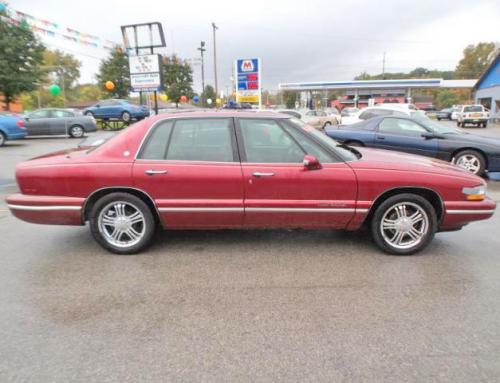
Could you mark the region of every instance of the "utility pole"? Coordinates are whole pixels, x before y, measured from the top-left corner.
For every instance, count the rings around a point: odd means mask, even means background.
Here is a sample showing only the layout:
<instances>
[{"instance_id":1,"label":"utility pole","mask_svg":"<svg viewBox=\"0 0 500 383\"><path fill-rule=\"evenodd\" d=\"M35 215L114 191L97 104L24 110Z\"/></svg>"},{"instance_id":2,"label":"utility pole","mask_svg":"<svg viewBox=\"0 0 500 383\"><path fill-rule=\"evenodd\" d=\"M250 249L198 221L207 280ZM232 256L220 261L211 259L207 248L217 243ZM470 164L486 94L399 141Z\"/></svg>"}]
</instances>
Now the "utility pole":
<instances>
[{"instance_id":1,"label":"utility pole","mask_svg":"<svg viewBox=\"0 0 500 383\"><path fill-rule=\"evenodd\" d=\"M383 53L382 71L382 79L385 80L385 50Z\"/></svg>"},{"instance_id":2,"label":"utility pole","mask_svg":"<svg viewBox=\"0 0 500 383\"><path fill-rule=\"evenodd\" d=\"M204 94L205 89L204 70L204 52L207 50L203 47L205 46L205 42L203 41L201 41L200 46L199 48L196 48L200 51L201 55L201 67L202 87L201 99L203 107L205 105Z\"/></svg>"},{"instance_id":3,"label":"utility pole","mask_svg":"<svg viewBox=\"0 0 500 383\"><path fill-rule=\"evenodd\" d=\"M214 57L214 70L215 88L216 98L218 98L219 97L218 92L217 70L216 48L216 30L219 29L214 22L212 22L213 34Z\"/></svg>"}]
</instances>

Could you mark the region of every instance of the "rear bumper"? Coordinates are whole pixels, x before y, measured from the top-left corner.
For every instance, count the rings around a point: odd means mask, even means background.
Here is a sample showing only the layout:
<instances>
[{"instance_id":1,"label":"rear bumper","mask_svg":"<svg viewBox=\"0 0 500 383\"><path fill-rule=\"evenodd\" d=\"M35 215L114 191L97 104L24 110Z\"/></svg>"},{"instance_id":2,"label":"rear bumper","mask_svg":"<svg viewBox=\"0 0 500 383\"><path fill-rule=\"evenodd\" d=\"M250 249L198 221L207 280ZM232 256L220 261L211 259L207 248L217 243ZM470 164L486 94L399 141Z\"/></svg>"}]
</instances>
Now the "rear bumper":
<instances>
[{"instance_id":1,"label":"rear bumper","mask_svg":"<svg viewBox=\"0 0 500 383\"><path fill-rule=\"evenodd\" d=\"M19 131L15 132L10 132L7 134L7 138L8 140L12 140L21 139L27 136L27 132L25 131Z\"/></svg>"},{"instance_id":2,"label":"rear bumper","mask_svg":"<svg viewBox=\"0 0 500 383\"><path fill-rule=\"evenodd\" d=\"M85 198L46 196L14 194L6 198L7 205L12 214L16 217L27 222L42 224L71 225L84 225L82 211L85 200Z\"/></svg>"},{"instance_id":3,"label":"rear bumper","mask_svg":"<svg viewBox=\"0 0 500 383\"><path fill-rule=\"evenodd\" d=\"M485 200L476 202L466 201L449 201L444 204L445 210L441 226L441 230L449 230L463 226L471 222L490 218L494 214L496 207L496 203L487 197Z\"/></svg>"}]
</instances>

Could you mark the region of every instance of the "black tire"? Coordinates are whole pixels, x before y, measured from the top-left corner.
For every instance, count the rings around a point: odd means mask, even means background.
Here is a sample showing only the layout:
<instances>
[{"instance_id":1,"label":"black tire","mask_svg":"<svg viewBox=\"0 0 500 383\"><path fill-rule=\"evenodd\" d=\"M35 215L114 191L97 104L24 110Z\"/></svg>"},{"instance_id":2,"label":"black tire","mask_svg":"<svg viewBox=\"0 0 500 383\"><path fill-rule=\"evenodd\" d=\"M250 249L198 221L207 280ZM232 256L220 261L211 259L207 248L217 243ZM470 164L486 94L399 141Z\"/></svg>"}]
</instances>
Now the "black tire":
<instances>
[{"instance_id":1,"label":"black tire","mask_svg":"<svg viewBox=\"0 0 500 383\"><path fill-rule=\"evenodd\" d=\"M364 147L364 144L362 142L356 141L347 141L346 140L345 145L356 147Z\"/></svg>"},{"instance_id":2,"label":"black tire","mask_svg":"<svg viewBox=\"0 0 500 383\"><path fill-rule=\"evenodd\" d=\"M457 127L461 127L461 124L458 120L457 123Z\"/></svg>"},{"instance_id":3,"label":"black tire","mask_svg":"<svg viewBox=\"0 0 500 383\"><path fill-rule=\"evenodd\" d=\"M132 117L130 113L126 111L122 112L122 113L120 117L122 121L126 122L130 122Z\"/></svg>"},{"instance_id":4,"label":"black tire","mask_svg":"<svg viewBox=\"0 0 500 383\"><path fill-rule=\"evenodd\" d=\"M5 134L2 132L0 132L0 147L4 146L6 141L7 141Z\"/></svg>"},{"instance_id":5,"label":"black tire","mask_svg":"<svg viewBox=\"0 0 500 383\"><path fill-rule=\"evenodd\" d=\"M84 114L85 116L94 117L94 114L90 111L86 111Z\"/></svg>"},{"instance_id":6,"label":"black tire","mask_svg":"<svg viewBox=\"0 0 500 383\"><path fill-rule=\"evenodd\" d=\"M480 125L484 128L487 128L487 122L485 122Z\"/></svg>"},{"instance_id":7,"label":"black tire","mask_svg":"<svg viewBox=\"0 0 500 383\"><path fill-rule=\"evenodd\" d=\"M70 137L75 138L80 138L84 137L85 133L85 131L83 127L79 125L75 125L70 127L69 132Z\"/></svg>"},{"instance_id":8,"label":"black tire","mask_svg":"<svg viewBox=\"0 0 500 383\"><path fill-rule=\"evenodd\" d=\"M460 157L467 156L472 156L476 157L479 163L479 167L478 171L472 172L470 173L472 173L479 176L483 175L486 167L486 161L484 156L479 152L475 150L463 150L459 152L453 157L451 162L455 164L459 161Z\"/></svg>"},{"instance_id":9,"label":"black tire","mask_svg":"<svg viewBox=\"0 0 500 383\"><path fill-rule=\"evenodd\" d=\"M438 119L436 120L441 121L441 118L439 117L436 118Z\"/></svg>"},{"instance_id":10,"label":"black tire","mask_svg":"<svg viewBox=\"0 0 500 383\"><path fill-rule=\"evenodd\" d=\"M124 255L137 253L144 249L151 244L156 228L155 220L151 210L144 201L133 195L121 192L117 192L106 195L97 201L92 208L89 217L90 225L90 229L95 240L104 248L112 253ZM140 229L135 230L141 230L142 236L137 242L127 246L118 246L110 242L102 230L108 230L102 225L100 225L100 220L111 204L125 204L130 208L132 207L141 213L143 219L140 223ZM118 239L123 238L123 234L120 234Z\"/></svg>"},{"instance_id":11,"label":"black tire","mask_svg":"<svg viewBox=\"0 0 500 383\"><path fill-rule=\"evenodd\" d=\"M417 253L426 247L432 240L437 230L438 224L436 211L430 202L423 197L415 194L406 193L396 195L388 198L377 207L371 221L371 229L372 235L377 246L385 252L394 255L409 255ZM417 242L412 245L405 248L401 248L393 245L387 237L387 232L382 232L381 223L385 216L400 204L405 204L411 208L419 207L423 218L422 219L421 227L422 235ZM401 239L408 237L410 235L406 234Z\"/></svg>"}]
</instances>

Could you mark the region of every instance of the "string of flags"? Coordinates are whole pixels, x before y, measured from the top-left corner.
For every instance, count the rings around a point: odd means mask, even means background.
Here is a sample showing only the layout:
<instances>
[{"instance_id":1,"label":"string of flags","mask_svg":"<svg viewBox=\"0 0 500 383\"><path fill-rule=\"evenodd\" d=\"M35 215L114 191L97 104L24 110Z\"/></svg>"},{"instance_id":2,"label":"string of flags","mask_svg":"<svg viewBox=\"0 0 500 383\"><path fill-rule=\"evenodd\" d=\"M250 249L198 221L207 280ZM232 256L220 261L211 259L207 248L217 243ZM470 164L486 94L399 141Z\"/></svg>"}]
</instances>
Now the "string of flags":
<instances>
[{"instance_id":1,"label":"string of flags","mask_svg":"<svg viewBox=\"0 0 500 383\"><path fill-rule=\"evenodd\" d=\"M114 49L121 45L109 40L100 38L100 37L90 34L81 32L75 29L61 26L57 23L44 19L33 16L24 12L19 11L7 6L7 4L0 1L0 18L5 21L18 26L24 26L28 27L34 32L44 36L53 37L60 37L65 40L86 46L97 48L102 48L108 50Z\"/></svg>"}]
</instances>

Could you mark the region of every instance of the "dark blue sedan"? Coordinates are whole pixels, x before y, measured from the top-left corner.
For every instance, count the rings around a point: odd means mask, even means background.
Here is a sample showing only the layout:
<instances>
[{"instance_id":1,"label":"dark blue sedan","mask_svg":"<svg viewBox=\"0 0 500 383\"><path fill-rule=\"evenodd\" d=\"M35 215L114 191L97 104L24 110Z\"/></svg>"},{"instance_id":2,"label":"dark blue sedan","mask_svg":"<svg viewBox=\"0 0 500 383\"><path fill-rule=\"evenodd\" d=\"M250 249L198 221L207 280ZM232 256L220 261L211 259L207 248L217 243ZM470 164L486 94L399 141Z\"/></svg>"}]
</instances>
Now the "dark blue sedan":
<instances>
[{"instance_id":1,"label":"dark blue sedan","mask_svg":"<svg viewBox=\"0 0 500 383\"><path fill-rule=\"evenodd\" d=\"M109 99L100 101L96 104L84 110L83 114L87 116L92 116L97 119L119 119L126 122L129 122L134 119L139 120L150 116L149 109L145 106L140 106L133 104L126 100L118 99Z\"/></svg>"},{"instance_id":2,"label":"dark blue sedan","mask_svg":"<svg viewBox=\"0 0 500 383\"><path fill-rule=\"evenodd\" d=\"M11 113L5 112L0 112L0 147L4 145L7 140L14 140L24 138L27 134L26 128L24 126L24 122L20 116Z\"/></svg>"},{"instance_id":3,"label":"dark blue sedan","mask_svg":"<svg viewBox=\"0 0 500 383\"><path fill-rule=\"evenodd\" d=\"M332 126L326 127L325 133L339 142L352 146L364 146L399 151L432 157L453 163L477 175L482 175L487 171L489 178L500 178L500 140L471 134L440 124L425 117L419 118L380 116L351 125L338 127Z\"/></svg>"}]
</instances>

